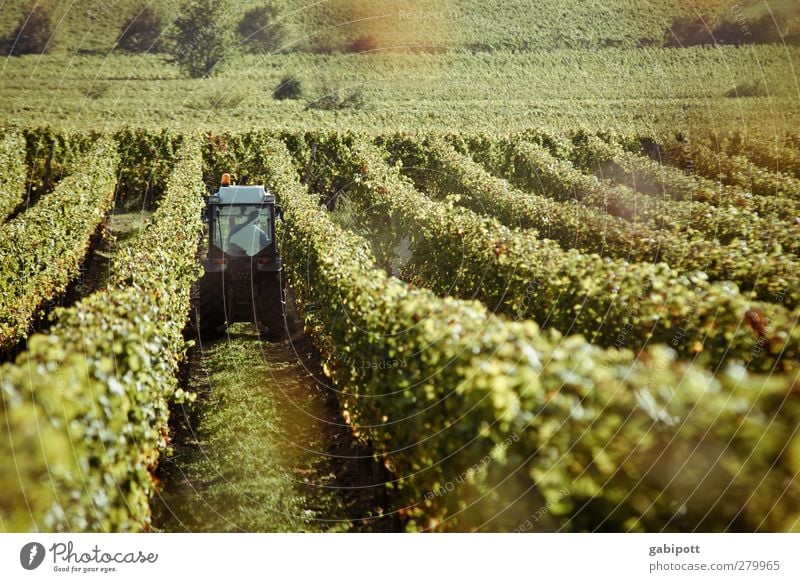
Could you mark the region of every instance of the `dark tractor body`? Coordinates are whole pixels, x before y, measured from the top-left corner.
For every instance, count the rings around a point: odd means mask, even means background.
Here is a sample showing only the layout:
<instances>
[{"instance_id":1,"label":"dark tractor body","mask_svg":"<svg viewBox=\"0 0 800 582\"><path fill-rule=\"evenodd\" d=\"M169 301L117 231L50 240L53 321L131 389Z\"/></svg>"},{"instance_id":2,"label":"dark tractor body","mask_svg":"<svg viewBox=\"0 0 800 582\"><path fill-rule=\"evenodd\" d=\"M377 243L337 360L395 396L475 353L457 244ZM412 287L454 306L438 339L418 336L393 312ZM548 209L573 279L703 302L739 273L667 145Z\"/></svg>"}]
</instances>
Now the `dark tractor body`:
<instances>
[{"instance_id":1,"label":"dark tractor body","mask_svg":"<svg viewBox=\"0 0 800 582\"><path fill-rule=\"evenodd\" d=\"M210 339L223 333L228 325L242 321L254 322L268 341L280 341L285 337L284 298L281 283L281 259L276 246L275 220L281 216L281 208L276 205L274 196L262 186L231 186L227 174L218 192L208 198L203 220L208 224L207 252L204 261L204 274L199 283L199 296L197 304L198 328L202 338Z\"/></svg>"}]
</instances>

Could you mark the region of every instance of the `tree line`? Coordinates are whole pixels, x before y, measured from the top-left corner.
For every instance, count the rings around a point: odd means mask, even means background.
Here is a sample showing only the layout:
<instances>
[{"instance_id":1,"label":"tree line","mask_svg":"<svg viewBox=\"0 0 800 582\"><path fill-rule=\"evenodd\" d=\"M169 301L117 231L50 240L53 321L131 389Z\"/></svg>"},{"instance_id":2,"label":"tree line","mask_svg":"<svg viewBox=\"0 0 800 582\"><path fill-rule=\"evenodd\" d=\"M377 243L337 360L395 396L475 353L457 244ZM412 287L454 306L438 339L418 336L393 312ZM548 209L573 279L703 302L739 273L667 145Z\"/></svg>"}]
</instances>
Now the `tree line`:
<instances>
[{"instance_id":1,"label":"tree line","mask_svg":"<svg viewBox=\"0 0 800 582\"><path fill-rule=\"evenodd\" d=\"M269 2L249 8L239 19L235 18L236 4L229 0L187 0L182 4L177 16L170 21L162 11L144 3L132 11L122 24L114 48L129 53L165 53L190 76L195 78L207 76L222 59L239 52L258 53L280 52L289 39L288 29L281 19L281 9L277 4ZM3 40L6 54L13 56L28 54L45 54L52 49L57 17L52 2L30 2L23 12L13 32Z\"/></svg>"}]
</instances>

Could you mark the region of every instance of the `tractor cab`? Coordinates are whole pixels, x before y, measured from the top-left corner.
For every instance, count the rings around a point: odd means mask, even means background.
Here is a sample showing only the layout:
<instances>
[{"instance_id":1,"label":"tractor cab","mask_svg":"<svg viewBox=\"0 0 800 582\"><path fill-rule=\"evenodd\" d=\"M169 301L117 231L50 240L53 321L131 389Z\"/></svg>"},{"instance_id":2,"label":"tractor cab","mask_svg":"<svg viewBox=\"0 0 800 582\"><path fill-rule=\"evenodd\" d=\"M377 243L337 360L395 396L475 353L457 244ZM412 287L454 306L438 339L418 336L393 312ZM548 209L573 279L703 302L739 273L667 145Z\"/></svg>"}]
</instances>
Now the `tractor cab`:
<instances>
[{"instance_id":1,"label":"tractor cab","mask_svg":"<svg viewBox=\"0 0 800 582\"><path fill-rule=\"evenodd\" d=\"M225 175L218 191L208 198L208 202L204 217L208 225L209 239L208 253L205 265L207 271L221 271L230 267L230 261L244 259L252 261L258 271L280 271L281 267L280 258L276 249L275 220L282 216L280 207L276 205L274 196L262 185L246 186L230 185L230 178Z\"/></svg>"}]
</instances>

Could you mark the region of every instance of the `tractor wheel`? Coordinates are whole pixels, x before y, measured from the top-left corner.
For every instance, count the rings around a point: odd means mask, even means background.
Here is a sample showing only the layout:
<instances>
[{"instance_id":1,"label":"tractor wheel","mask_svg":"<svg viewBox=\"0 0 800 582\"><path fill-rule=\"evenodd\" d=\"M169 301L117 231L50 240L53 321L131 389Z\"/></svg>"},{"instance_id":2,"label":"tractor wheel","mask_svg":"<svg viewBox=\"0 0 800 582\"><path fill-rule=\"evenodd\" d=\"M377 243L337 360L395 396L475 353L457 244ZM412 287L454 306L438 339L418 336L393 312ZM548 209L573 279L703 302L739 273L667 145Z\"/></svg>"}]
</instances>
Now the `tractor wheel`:
<instances>
[{"instance_id":1,"label":"tractor wheel","mask_svg":"<svg viewBox=\"0 0 800 582\"><path fill-rule=\"evenodd\" d=\"M265 284L264 291L261 298L262 303L258 317L258 323L266 327L267 330L264 336L267 341L274 342L284 341L286 334L286 327L284 315L284 296L279 273L275 273L274 276L270 276Z\"/></svg>"},{"instance_id":2,"label":"tractor wheel","mask_svg":"<svg viewBox=\"0 0 800 582\"><path fill-rule=\"evenodd\" d=\"M205 274L198 283L199 291L195 316L199 321L197 325L202 340L211 340L221 336L226 323L225 304L223 290L223 281L222 276Z\"/></svg>"}]
</instances>

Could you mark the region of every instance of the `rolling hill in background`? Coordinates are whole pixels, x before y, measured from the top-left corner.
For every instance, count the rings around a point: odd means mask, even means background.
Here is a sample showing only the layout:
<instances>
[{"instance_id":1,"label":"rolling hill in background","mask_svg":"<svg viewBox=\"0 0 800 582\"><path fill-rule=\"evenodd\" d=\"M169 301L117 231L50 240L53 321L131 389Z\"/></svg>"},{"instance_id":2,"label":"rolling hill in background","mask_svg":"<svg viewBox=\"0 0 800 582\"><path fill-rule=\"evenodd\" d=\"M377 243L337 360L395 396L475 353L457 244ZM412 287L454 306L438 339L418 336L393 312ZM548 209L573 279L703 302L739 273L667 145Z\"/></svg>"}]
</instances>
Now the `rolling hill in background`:
<instances>
[{"instance_id":1,"label":"rolling hill in background","mask_svg":"<svg viewBox=\"0 0 800 582\"><path fill-rule=\"evenodd\" d=\"M797 18L799 4L794 0L759 1L713 0L694 2L663 0L655 11L652 2L637 0L563 0L559 2L532 3L528 0L327 0L315 3L304 0L284 0L272 3L281 9L281 18L290 32L285 51L339 52L360 38L369 37L373 45L381 49L414 47L435 52L443 49L483 51L501 50L526 51L571 48L631 47L661 44L666 28L677 18L695 18L702 14L712 21L734 13L746 23L769 11ZM51 52L71 52L106 53L113 48L123 24L146 5L156 8L168 23L179 13L181 0L164 0L148 3L141 0L54 0L57 27ZM25 12L29 0L6 0L0 7L0 34L9 35ZM231 25L235 25L247 8L265 4L264 0L244 0L232 3Z\"/></svg>"},{"instance_id":2,"label":"rolling hill in background","mask_svg":"<svg viewBox=\"0 0 800 582\"><path fill-rule=\"evenodd\" d=\"M772 18L798 45L798 0L708 0L703 2L635 0L539 2L524 0L322 0L277 0L284 42L273 54L251 54L246 50L230 51L207 79L192 79L164 54L134 54L114 48L124 23L146 6L141 0L57 0L53 5L57 26L47 56L32 54L5 59L2 69L4 83L0 89L0 121L102 128L127 124L152 127L281 128L313 127L378 129L415 127L495 130L534 126L558 130L577 127L645 132L714 124L720 129L750 127L752 131L774 132L777 127L794 127L800 115L796 77L800 55L798 46L783 47L773 39L754 41L760 46L693 46L683 49L662 48L666 30L696 41L676 43L680 46L708 44L708 31L724 20L734 38L749 27L774 28ZM29 0L8 0L0 5L0 33L8 36L24 13ZM266 0L221 0L232 6L229 17L215 25L235 28L249 8L265 5ZM166 0L149 4L161 14L166 38L184 0ZM273 95L286 79L295 79L300 89L294 97L280 100ZM771 126L764 123L764 111L770 111Z\"/></svg>"}]
</instances>

